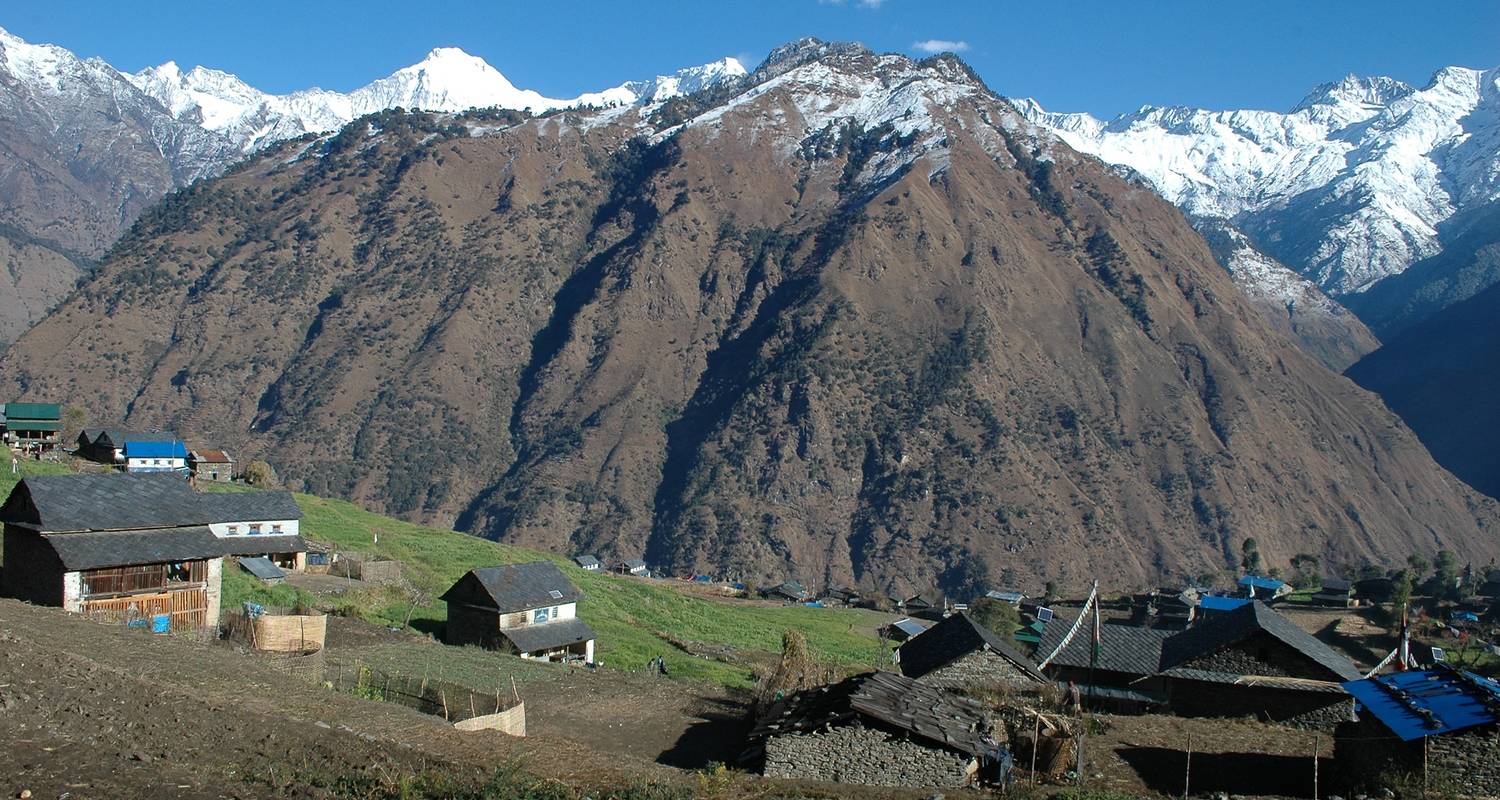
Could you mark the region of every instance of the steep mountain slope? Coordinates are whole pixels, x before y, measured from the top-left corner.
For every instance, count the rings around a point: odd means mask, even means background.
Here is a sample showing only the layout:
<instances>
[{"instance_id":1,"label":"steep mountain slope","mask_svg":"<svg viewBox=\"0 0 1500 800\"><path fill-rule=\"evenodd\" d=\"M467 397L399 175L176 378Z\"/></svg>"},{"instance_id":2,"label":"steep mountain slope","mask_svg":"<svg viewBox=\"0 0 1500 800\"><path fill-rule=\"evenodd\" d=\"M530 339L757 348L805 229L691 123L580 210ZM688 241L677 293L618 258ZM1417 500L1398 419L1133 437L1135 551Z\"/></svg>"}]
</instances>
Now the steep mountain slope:
<instances>
[{"instance_id":1,"label":"steep mountain slope","mask_svg":"<svg viewBox=\"0 0 1500 800\"><path fill-rule=\"evenodd\" d=\"M1076 149L1140 171L1168 198L1194 215L1232 219L1259 247L1337 296L1360 292L1442 249L1439 225L1454 214L1500 198L1500 68L1485 71L1454 67L1439 70L1422 90L1388 78L1348 78L1316 88L1290 113L1146 107L1105 123L1086 114L1051 114L1030 100L1019 106L1029 119L1050 128Z\"/></svg>"},{"instance_id":2,"label":"steep mountain slope","mask_svg":"<svg viewBox=\"0 0 1500 800\"><path fill-rule=\"evenodd\" d=\"M7 342L51 307L141 210L173 186L205 173L221 162L227 151L215 135L175 121L104 62L80 60L61 48L29 45L0 29L0 256L6 268L3 283L20 302L0 303L0 346Z\"/></svg>"},{"instance_id":3,"label":"steep mountain slope","mask_svg":"<svg viewBox=\"0 0 1500 800\"><path fill-rule=\"evenodd\" d=\"M1402 273L1379 283L1366 292L1344 298L1350 309L1360 316L1385 340L1390 340L1421 321L1500 282L1500 201L1454 216L1445 226L1443 251L1414 264Z\"/></svg>"},{"instance_id":4,"label":"steep mountain slope","mask_svg":"<svg viewBox=\"0 0 1500 800\"><path fill-rule=\"evenodd\" d=\"M282 144L234 173L180 192L142 218L98 274L0 360L0 391L91 402L96 418L169 426L269 458L295 484L522 545L647 557L669 571L710 570L758 580L793 575L812 583L853 581L892 591L938 582L953 591L1022 576L1080 584L1096 575L1121 584L1222 570L1251 535L1272 563L1313 551L1332 564L1389 561L1442 545L1484 559L1496 554L1496 508L1445 473L1379 400L1319 366L1266 324L1177 209L1032 127L951 56L921 62L808 40L776 51L748 80L661 104L545 116L381 114L326 138Z\"/></svg>"},{"instance_id":5,"label":"steep mountain slope","mask_svg":"<svg viewBox=\"0 0 1500 800\"><path fill-rule=\"evenodd\" d=\"M1348 377L1378 394L1417 432L1437 460L1471 485L1493 497L1500 497L1500 405L1495 401L1500 394L1500 285L1495 285L1412 326L1348 370Z\"/></svg>"},{"instance_id":6,"label":"steep mountain slope","mask_svg":"<svg viewBox=\"0 0 1500 800\"><path fill-rule=\"evenodd\" d=\"M1326 295L1314 284L1256 248L1245 235L1220 218L1198 218L1193 224L1205 238L1219 263L1230 273L1236 284L1263 313L1272 327L1298 344L1308 353L1334 371L1341 371L1379 346L1379 341L1354 314Z\"/></svg>"}]
</instances>

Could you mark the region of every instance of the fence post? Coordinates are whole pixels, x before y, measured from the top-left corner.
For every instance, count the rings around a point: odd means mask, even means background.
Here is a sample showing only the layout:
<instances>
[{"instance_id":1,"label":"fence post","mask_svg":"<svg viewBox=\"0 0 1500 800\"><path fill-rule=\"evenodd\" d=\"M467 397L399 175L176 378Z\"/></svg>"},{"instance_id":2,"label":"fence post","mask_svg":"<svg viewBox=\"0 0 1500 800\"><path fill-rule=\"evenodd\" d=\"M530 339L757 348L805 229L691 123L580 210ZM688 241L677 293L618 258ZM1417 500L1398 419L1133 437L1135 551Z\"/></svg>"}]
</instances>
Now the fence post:
<instances>
[{"instance_id":1,"label":"fence post","mask_svg":"<svg viewBox=\"0 0 1500 800\"><path fill-rule=\"evenodd\" d=\"M1186 744L1186 757L1183 798L1189 797L1190 791L1191 760L1192 750L1192 739L1189 734Z\"/></svg>"},{"instance_id":2,"label":"fence post","mask_svg":"<svg viewBox=\"0 0 1500 800\"><path fill-rule=\"evenodd\" d=\"M1037 784L1037 776L1036 772L1037 764L1038 752L1040 748L1040 725L1041 723L1040 712L1035 712L1034 725L1033 750L1031 760L1031 783L1034 788Z\"/></svg>"},{"instance_id":3,"label":"fence post","mask_svg":"<svg viewBox=\"0 0 1500 800\"><path fill-rule=\"evenodd\" d=\"M1313 761L1313 800L1318 800L1319 794L1319 749L1320 741L1319 736L1315 734L1313 740L1313 751L1312 755Z\"/></svg>"}]
</instances>

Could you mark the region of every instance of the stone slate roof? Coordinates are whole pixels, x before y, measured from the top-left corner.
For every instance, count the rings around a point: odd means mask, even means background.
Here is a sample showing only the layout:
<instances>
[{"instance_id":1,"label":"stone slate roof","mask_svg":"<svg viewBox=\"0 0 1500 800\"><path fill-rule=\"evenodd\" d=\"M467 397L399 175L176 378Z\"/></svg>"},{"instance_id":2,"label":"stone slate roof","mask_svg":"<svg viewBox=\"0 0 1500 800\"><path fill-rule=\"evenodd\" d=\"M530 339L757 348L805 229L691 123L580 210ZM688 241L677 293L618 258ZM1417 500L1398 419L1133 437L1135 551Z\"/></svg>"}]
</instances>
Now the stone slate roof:
<instances>
[{"instance_id":1,"label":"stone slate roof","mask_svg":"<svg viewBox=\"0 0 1500 800\"><path fill-rule=\"evenodd\" d=\"M1106 623L1100 626L1101 647L1096 669L1135 675L1148 676L1158 672L1164 641L1182 631ZM1092 654L1092 628L1087 622L1063 650L1054 657L1050 665L1088 668ZM1059 616L1054 618L1046 627L1037 650L1037 658L1044 658L1055 650L1074 622Z\"/></svg>"},{"instance_id":2,"label":"stone slate roof","mask_svg":"<svg viewBox=\"0 0 1500 800\"><path fill-rule=\"evenodd\" d=\"M528 653L565 647L596 639L596 633L580 619L574 618L544 624L502 629L500 633L509 640L522 652Z\"/></svg>"},{"instance_id":3,"label":"stone slate roof","mask_svg":"<svg viewBox=\"0 0 1500 800\"><path fill-rule=\"evenodd\" d=\"M1171 637L1164 642L1160 669L1164 671L1180 666L1189 661L1221 650L1260 632L1265 632L1302 654L1343 680L1354 680L1362 677L1353 663L1260 602L1254 601L1233 611L1218 615L1211 621L1194 626Z\"/></svg>"},{"instance_id":4,"label":"stone slate roof","mask_svg":"<svg viewBox=\"0 0 1500 800\"><path fill-rule=\"evenodd\" d=\"M224 555L255 555L271 553L288 553L307 552L308 548L307 542L299 535L245 535L221 538Z\"/></svg>"},{"instance_id":5,"label":"stone slate roof","mask_svg":"<svg viewBox=\"0 0 1500 800\"><path fill-rule=\"evenodd\" d=\"M983 648L995 653L1015 666L1028 676L1038 681L1046 680L1028 658L1003 639L969 617L966 612L950 616L910 639L898 648L900 670L905 677L918 678Z\"/></svg>"},{"instance_id":6,"label":"stone slate roof","mask_svg":"<svg viewBox=\"0 0 1500 800\"><path fill-rule=\"evenodd\" d=\"M601 565L597 557L590 555L580 555L573 558L575 563L581 567L587 568L592 567L597 567Z\"/></svg>"},{"instance_id":7,"label":"stone slate roof","mask_svg":"<svg viewBox=\"0 0 1500 800\"><path fill-rule=\"evenodd\" d=\"M1323 578L1321 582L1319 593L1349 593L1352 589L1352 583L1347 580L1331 578Z\"/></svg>"},{"instance_id":8,"label":"stone slate roof","mask_svg":"<svg viewBox=\"0 0 1500 800\"><path fill-rule=\"evenodd\" d=\"M828 727L861 720L901 730L930 744L977 757L989 751L983 740L990 732L990 723L981 704L971 699L917 682L904 676L882 671L852 677L838 683L797 693L777 703L760 721L750 735L751 748L743 757L748 760L762 754L767 740L779 736L812 733Z\"/></svg>"},{"instance_id":9,"label":"stone slate roof","mask_svg":"<svg viewBox=\"0 0 1500 800\"><path fill-rule=\"evenodd\" d=\"M464 590L464 585L472 579L489 599L495 609L501 612L511 612L575 602L582 598L582 594L551 561L538 561L529 563L488 567L471 570L439 599L466 602L474 596Z\"/></svg>"},{"instance_id":10,"label":"stone slate roof","mask_svg":"<svg viewBox=\"0 0 1500 800\"><path fill-rule=\"evenodd\" d=\"M214 520L210 509L200 502L200 496L180 476L118 473L27 477L15 488L0 512L0 520L28 524L49 532L144 529L206 524Z\"/></svg>"},{"instance_id":11,"label":"stone slate roof","mask_svg":"<svg viewBox=\"0 0 1500 800\"><path fill-rule=\"evenodd\" d=\"M234 460L225 451L218 449L203 449L190 451L190 456L195 462L204 463L233 463Z\"/></svg>"},{"instance_id":12,"label":"stone slate roof","mask_svg":"<svg viewBox=\"0 0 1500 800\"><path fill-rule=\"evenodd\" d=\"M243 522L281 520L301 520L302 513L292 494L286 491L255 491L247 492L204 493L198 495L200 502L208 511L215 522Z\"/></svg>"},{"instance_id":13,"label":"stone slate roof","mask_svg":"<svg viewBox=\"0 0 1500 800\"><path fill-rule=\"evenodd\" d=\"M204 525L114 532L92 532L45 534L41 537L56 553L68 571L214 558L224 555L223 542Z\"/></svg>"}]
</instances>

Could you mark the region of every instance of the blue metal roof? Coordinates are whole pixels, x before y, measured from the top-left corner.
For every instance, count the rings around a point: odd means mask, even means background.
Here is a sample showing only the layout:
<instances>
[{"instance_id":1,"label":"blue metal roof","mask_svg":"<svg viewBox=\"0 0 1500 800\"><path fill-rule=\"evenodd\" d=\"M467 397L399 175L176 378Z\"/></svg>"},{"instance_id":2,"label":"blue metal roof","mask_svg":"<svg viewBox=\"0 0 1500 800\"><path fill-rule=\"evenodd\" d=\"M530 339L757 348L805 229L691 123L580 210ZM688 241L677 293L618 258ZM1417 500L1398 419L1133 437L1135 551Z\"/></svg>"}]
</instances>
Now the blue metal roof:
<instances>
[{"instance_id":1,"label":"blue metal roof","mask_svg":"<svg viewBox=\"0 0 1500 800\"><path fill-rule=\"evenodd\" d=\"M187 452L184 444L179 441L127 441L124 448L126 458L187 458Z\"/></svg>"},{"instance_id":2,"label":"blue metal roof","mask_svg":"<svg viewBox=\"0 0 1500 800\"><path fill-rule=\"evenodd\" d=\"M1365 708L1401 739L1408 741L1500 722L1500 684L1472 673L1445 667L1417 672L1406 672L1344 683L1344 687Z\"/></svg>"},{"instance_id":3,"label":"blue metal roof","mask_svg":"<svg viewBox=\"0 0 1500 800\"><path fill-rule=\"evenodd\" d=\"M1284 586L1284 582L1276 579L1257 576L1248 575L1239 579L1238 585L1243 586L1250 586L1260 589L1277 590Z\"/></svg>"},{"instance_id":4,"label":"blue metal roof","mask_svg":"<svg viewBox=\"0 0 1500 800\"><path fill-rule=\"evenodd\" d=\"M1212 595L1200 596L1199 609L1209 611L1231 611L1251 602L1249 598L1235 598Z\"/></svg>"}]
</instances>

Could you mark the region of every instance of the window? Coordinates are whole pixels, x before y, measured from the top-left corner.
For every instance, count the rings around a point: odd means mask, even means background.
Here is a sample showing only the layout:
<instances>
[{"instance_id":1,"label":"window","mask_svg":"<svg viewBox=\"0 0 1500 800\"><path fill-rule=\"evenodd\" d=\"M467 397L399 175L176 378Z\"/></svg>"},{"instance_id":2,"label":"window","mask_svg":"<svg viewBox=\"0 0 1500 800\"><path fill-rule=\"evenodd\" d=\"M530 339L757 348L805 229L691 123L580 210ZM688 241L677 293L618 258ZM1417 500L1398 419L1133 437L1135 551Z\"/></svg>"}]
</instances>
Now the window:
<instances>
[{"instance_id":1,"label":"window","mask_svg":"<svg viewBox=\"0 0 1500 800\"><path fill-rule=\"evenodd\" d=\"M548 622L551 615L551 609L547 608L538 608L533 613L533 622L538 624Z\"/></svg>"},{"instance_id":2,"label":"window","mask_svg":"<svg viewBox=\"0 0 1500 800\"><path fill-rule=\"evenodd\" d=\"M282 524L277 523L273 523L271 527L272 533L277 534L283 533L283 528Z\"/></svg>"},{"instance_id":3,"label":"window","mask_svg":"<svg viewBox=\"0 0 1500 800\"><path fill-rule=\"evenodd\" d=\"M239 533L239 525L227 525L227 534L231 536L238 535Z\"/></svg>"},{"instance_id":4,"label":"window","mask_svg":"<svg viewBox=\"0 0 1500 800\"><path fill-rule=\"evenodd\" d=\"M549 590L549 596L553 599L561 599L562 595L561 591L553 589L555 590Z\"/></svg>"},{"instance_id":5,"label":"window","mask_svg":"<svg viewBox=\"0 0 1500 800\"><path fill-rule=\"evenodd\" d=\"M261 532L261 524L257 523L253 523L249 525L249 535L259 535Z\"/></svg>"}]
</instances>

